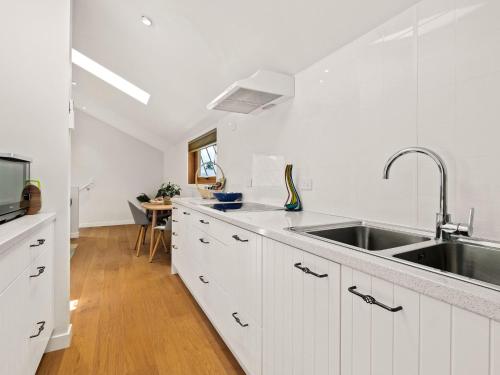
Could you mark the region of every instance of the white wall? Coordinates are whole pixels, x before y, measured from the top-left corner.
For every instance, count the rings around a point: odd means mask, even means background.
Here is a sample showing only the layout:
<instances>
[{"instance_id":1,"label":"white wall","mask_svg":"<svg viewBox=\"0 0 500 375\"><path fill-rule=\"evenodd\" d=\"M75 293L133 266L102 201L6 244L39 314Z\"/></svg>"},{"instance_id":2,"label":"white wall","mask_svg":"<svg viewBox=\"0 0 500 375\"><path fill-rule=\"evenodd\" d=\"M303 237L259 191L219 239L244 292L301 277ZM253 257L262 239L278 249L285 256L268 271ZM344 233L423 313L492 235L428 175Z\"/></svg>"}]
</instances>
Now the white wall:
<instances>
[{"instance_id":1,"label":"white wall","mask_svg":"<svg viewBox=\"0 0 500 375\"><path fill-rule=\"evenodd\" d=\"M72 153L71 172L73 185L82 186L93 177L94 185L89 191L83 190L80 194L80 227L126 224L133 222L127 200L137 203L135 197L143 192L149 195L153 195L163 181L163 152L120 131L81 111L76 110L75 116L75 130L72 137Z\"/></svg>"},{"instance_id":2,"label":"white wall","mask_svg":"<svg viewBox=\"0 0 500 375\"><path fill-rule=\"evenodd\" d=\"M3 17L0 35L1 54L0 65L0 151L13 152L30 156L34 159L31 172L32 177L40 179L42 186L43 212L56 212L55 285L55 335L61 334L67 331L69 323L69 154L68 105L71 82L71 68L69 56L70 46L70 2L55 0L40 1L32 0L20 0L14 1L2 2L2 14L9 16Z\"/></svg>"},{"instance_id":3,"label":"white wall","mask_svg":"<svg viewBox=\"0 0 500 375\"><path fill-rule=\"evenodd\" d=\"M424 157L406 156L394 165L389 181L380 179L384 162L395 151L406 146L417 145L428 147L439 153L447 163L450 177L449 197L450 211L456 220L465 220L468 208L476 207L476 235L500 240L500 171L499 167L500 107L497 102L500 95L500 29L497 22L500 17L500 2L496 0L425 0L298 74L296 78L296 98L260 116L229 115L218 124L219 160L228 176L228 190L243 190L247 198L282 203L286 197L285 190L246 188L253 154L277 154L294 164L299 179L312 178L314 190L302 192L305 209L432 229L438 206L438 169ZM175 148L166 153L165 177L186 184L186 147L183 141Z\"/></svg>"}]
</instances>

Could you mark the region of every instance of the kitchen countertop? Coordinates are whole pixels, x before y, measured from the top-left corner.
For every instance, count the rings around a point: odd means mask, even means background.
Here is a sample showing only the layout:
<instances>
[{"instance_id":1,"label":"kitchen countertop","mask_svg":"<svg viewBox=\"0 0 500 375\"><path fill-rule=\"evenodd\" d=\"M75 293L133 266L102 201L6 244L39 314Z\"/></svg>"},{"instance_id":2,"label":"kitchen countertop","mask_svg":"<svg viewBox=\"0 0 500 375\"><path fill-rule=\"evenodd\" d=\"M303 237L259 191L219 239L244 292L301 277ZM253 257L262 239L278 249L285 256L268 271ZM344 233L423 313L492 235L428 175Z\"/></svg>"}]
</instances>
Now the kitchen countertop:
<instances>
[{"instance_id":1,"label":"kitchen countertop","mask_svg":"<svg viewBox=\"0 0 500 375\"><path fill-rule=\"evenodd\" d=\"M0 225L0 255L7 249L20 240L29 236L40 226L49 221L53 221L56 217L55 213L40 213L35 215L26 215L22 217Z\"/></svg>"},{"instance_id":2,"label":"kitchen countertop","mask_svg":"<svg viewBox=\"0 0 500 375\"><path fill-rule=\"evenodd\" d=\"M222 212L202 205L213 201L192 198L175 198L172 202L186 207L269 238L289 245L380 278L442 301L496 320L500 322L500 292L464 281L408 265L389 259L392 254L408 251L417 245L410 245L377 253L361 250L354 250L349 247L330 243L295 233L285 229L290 227L335 224L362 220L307 211L296 212L278 211L252 212ZM433 232L424 231L384 224L376 224L389 229L397 229L430 237L434 236Z\"/></svg>"}]
</instances>

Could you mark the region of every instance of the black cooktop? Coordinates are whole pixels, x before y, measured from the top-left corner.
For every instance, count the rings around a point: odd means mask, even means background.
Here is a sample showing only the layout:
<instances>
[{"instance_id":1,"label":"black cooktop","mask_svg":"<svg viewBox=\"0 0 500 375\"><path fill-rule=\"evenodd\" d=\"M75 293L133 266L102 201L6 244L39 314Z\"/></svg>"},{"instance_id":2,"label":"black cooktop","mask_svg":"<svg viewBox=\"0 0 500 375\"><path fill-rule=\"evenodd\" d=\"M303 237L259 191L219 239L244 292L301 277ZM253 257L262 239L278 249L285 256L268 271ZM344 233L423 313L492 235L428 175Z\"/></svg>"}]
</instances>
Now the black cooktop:
<instances>
[{"instance_id":1,"label":"black cooktop","mask_svg":"<svg viewBox=\"0 0 500 375\"><path fill-rule=\"evenodd\" d=\"M231 211L246 212L272 211L283 210L284 208L257 203L247 202L232 202L228 203L224 203L204 204L204 206L210 207L210 208L225 212Z\"/></svg>"}]
</instances>

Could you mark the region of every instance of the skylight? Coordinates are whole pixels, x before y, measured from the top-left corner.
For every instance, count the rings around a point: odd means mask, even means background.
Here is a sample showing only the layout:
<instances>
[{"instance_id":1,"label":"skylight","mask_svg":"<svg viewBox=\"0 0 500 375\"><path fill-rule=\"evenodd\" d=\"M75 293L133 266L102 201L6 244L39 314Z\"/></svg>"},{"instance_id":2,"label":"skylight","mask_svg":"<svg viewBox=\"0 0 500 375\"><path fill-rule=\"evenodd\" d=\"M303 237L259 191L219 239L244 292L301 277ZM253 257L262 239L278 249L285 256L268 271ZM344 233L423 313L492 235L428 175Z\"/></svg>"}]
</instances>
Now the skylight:
<instances>
[{"instance_id":1,"label":"skylight","mask_svg":"<svg viewBox=\"0 0 500 375\"><path fill-rule=\"evenodd\" d=\"M150 94L141 89L93 60L73 48L72 51L72 62L78 66L118 89L135 99L144 104L147 105L150 97Z\"/></svg>"}]
</instances>

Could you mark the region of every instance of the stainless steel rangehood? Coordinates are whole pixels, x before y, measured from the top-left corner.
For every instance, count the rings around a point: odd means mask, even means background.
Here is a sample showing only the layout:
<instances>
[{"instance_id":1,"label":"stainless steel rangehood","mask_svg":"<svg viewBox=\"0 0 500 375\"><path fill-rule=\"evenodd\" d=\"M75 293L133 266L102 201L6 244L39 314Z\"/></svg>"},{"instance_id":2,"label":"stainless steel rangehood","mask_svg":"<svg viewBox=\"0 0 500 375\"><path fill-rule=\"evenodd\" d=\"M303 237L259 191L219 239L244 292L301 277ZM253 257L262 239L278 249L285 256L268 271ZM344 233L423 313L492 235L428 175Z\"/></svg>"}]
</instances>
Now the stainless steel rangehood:
<instances>
[{"instance_id":1,"label":"stainless steel rangehood","mask_svg":"<svg viewBox=\"0 0 500 375\"><path fill-rule=\"evenodd\" d=\"M248 78L240 80L231 85L210 103L206 106L209 109L247 114L257 114L289 99L294 96L295 83L294 77L286 74L263 70L260 70Z\"/></svg>"}]
</instances>

